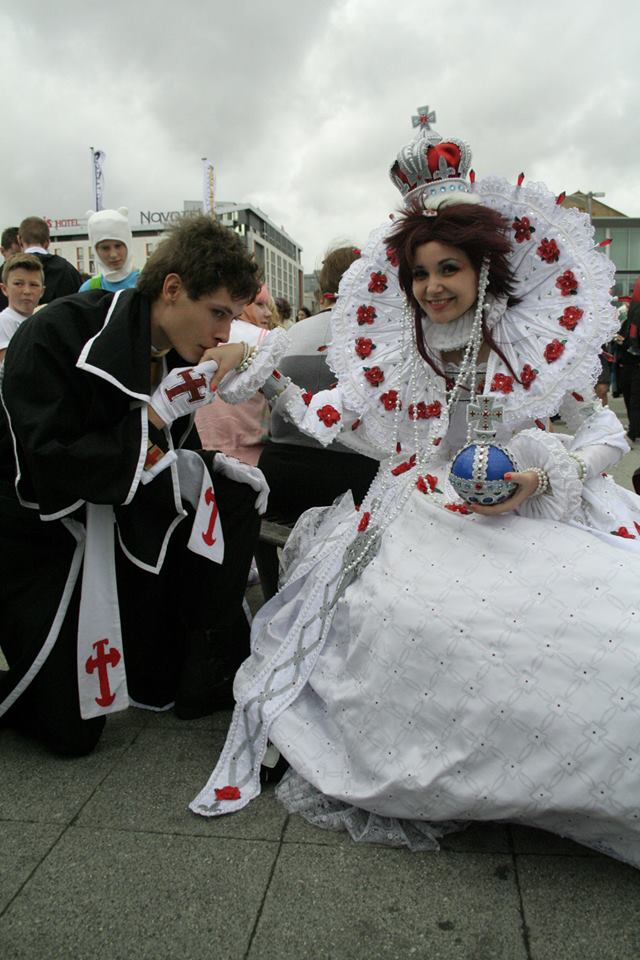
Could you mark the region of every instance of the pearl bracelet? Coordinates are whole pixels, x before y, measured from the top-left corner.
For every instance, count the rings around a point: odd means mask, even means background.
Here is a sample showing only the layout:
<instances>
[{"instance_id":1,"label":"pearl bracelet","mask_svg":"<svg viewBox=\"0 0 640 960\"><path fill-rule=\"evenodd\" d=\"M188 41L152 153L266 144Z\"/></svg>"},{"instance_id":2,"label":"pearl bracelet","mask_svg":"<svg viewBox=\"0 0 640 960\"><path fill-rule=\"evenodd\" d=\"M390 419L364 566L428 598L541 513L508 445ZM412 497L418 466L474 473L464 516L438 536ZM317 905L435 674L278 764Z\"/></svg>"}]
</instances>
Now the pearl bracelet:
<instances>
[{"instance_id":1,"label":"pearl bracelet","mask_svg":"<svg viewBox=\"0 0 640 960\"><path fill-rule=\"evenodd\" d=\"M568 456L577 463L578 471L578 477L579 481L583 482L587 474L587 465L583 458L577 454L573 453L569 453Z\"/></svg>"},{"instance_id":2,"label":"pearl bracelet","mask_svg":"<svg viewBox=\"0 0 640 960\"><path fill-rule=\"evenodd\" d=\"M528 471L534 472L538 478L538 485L531 495L535 496L547 493L550 487L549 478L546 472L542 469L538 467L530 467Z\"/></svg>"},{"instance_id":3,"label":"pearl bracelet","mask_svg":"<svg viewBox=\"0 0 640 960\"><path fill-rule=\"evenodd\" d=\"M248 343L243 342L243 349L244 347L243 357L239 364L235 368L237 372L241 373L247 370L254 360L257 353L257 346L250 347Z\"/></svg>"}]
</instances>

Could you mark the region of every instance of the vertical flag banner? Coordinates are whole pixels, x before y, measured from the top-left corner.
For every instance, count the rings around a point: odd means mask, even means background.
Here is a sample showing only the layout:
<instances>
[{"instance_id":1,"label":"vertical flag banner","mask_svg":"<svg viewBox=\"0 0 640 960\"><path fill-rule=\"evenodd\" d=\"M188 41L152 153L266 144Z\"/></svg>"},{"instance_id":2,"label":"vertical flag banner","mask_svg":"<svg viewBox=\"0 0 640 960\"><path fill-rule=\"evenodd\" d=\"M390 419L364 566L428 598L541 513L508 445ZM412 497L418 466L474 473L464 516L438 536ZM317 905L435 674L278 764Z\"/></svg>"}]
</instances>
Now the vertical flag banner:
<instances>
[{"instance_id":1,"label":"vertical flag banner","mask_svg":"<svg viewBox=\"0 0 640 960\"><path fill-rule=\"evenodd\" d=\"M103 169L106 156L104 150L95 150L91 146L92 164L92 192L93 196L92 201L96 212L103 210L104 184L104 173Z\"/></svg>"},{"instance_id":2,"label":"vertical flag banner","mask_svg":"<svg viewBox=\"0 0 640 960\"><path fill-rule=\"evenodd\" d=\"M211 216L215 216L215 211L214 207L215 199L215 181L213 164L208 161L207 158L202 158L202 186L203 208L203 213Z\"/></svg>"}]
</instances>

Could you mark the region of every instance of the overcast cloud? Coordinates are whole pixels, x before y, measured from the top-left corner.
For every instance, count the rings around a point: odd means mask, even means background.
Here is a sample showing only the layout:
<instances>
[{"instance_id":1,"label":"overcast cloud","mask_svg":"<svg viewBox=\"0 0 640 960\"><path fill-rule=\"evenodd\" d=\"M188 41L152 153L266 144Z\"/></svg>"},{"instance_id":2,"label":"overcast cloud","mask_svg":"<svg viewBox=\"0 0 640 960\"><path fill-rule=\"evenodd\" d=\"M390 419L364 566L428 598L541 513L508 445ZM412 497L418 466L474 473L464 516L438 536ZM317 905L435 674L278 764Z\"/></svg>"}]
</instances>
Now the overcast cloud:
<instances>
[{"instance_id":1,"label":"overcast cloud","mask_svg":"<svg viewBox=\"0 0 640 960\"><path fill-rule=\"evenodd\" d=\"M425 103L437 111L436 129L444 136L459 136L471 144L477 175L497 174L546 181L553 191L606 191L604 202L630 215L640 216L640 111L638 107L640 8L633 0L459 0L452 4L405 0L182 0L170 4L116 0L96 6L74 0L25 0L0 8L0 61L3 76L0 229L33 213L54 218L83 216L91 204L89 146L106 150L104 206L129 206L131 223L139 222L139 211L182 209L184 199L201 199L201 157L206 156L216 165L218 200L252 201L302 245L305 271L316 269L327 246L345 240L362 246L369 231L398 206L398 197L386 174L398 150L412 135L410 116Z\"/></svg>"}]
</instances>

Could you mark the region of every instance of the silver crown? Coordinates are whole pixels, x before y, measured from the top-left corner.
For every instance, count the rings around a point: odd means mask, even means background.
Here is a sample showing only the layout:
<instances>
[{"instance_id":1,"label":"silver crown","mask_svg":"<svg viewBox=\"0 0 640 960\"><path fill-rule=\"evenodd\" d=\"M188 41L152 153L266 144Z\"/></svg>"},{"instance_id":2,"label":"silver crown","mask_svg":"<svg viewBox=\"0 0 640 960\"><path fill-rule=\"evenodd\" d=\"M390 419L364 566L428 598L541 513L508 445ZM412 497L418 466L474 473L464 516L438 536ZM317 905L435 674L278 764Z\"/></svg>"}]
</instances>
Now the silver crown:
<instances>
[{"instance_id":1,"label":"silver crown","mask_svg":"<svg viewBox=\"0 0 640 960\"><path fill-rule=\"evenodd\" d=\"M402 148L390 170L391 180L405 197L419 191L423 201L429 198L443 199L447 196L468 193L470 188L467 178L470 169L472 156L469 145L455 137L445 141L430 125L436 118L435 112L426 106L418 108L417 115L412 117L412 125L418 128L414 139Z\"/></svg>"}]
</instances>

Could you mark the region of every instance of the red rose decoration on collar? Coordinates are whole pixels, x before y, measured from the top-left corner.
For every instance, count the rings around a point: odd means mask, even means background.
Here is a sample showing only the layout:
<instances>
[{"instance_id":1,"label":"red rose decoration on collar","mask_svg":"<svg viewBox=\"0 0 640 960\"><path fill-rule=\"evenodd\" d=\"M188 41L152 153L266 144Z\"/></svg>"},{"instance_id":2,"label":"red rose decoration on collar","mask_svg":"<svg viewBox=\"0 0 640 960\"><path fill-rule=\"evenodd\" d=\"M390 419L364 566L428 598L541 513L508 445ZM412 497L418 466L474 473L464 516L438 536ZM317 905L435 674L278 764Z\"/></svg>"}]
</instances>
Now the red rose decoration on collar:
<instances>
[{"instance_id":1,"label":"red rose decoration on collar","mask_svg":"<svg viewBox=\"0 0 640 960\"><path fill-rule=\"evenodd\" d=\"M583 310L577 307L565 307L562 317L558 321L560 326L570 331L574 330L578 323L582 318L584 314Z\"/></svg>"},{"instance_id":2,"label":"red rose decoration on collar","mask_svg":"<svg viewBox=\"0 0 640 960\"><path fill-rule=\"evenodd\" d=\"M560 251L555 240L550 240L544 237L536 251L537 255L544 261L548 263L557 262L559 259Z\"/></svg>"},{"instance_id":3,"label":"red rose decoration on collar","mask_svg":"<svg viewBox=\"0 0 640 960\"><path fill-rule=\"evenodd\" d=\"M370 338L360 337L355 340L355 352L360 358L365 359L369 356L376 346Z\"/></svg>"},{"instance_id":4,"label":"red rose decoration on collar","mask_svg":"<svg viewBox=\"0 0 640 960\"><path fill-rule=\"evenodd\" d=\"M533 368L528 364L525 364L521 372L520 377L521 383L525 390L528 390L538 375L538 371Z\"/></svg>"},{"instance_id":5,"label":"red rose decoration on collar","mask_svg":"<svg viewBox=\"0 0 640 960\"><path fill-rule=\"evenodd\" d=\"M359 325L373 324L376 318L376 309L372 306L360 305L357 310L356 318Z\"/></svg>"},{"instance_id":6,"label":"red rose decoration on collar","mask_svg":"<svg viewBox=\"0 0 640 960\"><path fill-rule=\"evenodd\" d=\"M544 356L547 363L551 363L555 361L564 353L565 347L564 343L554 338L550 343L546 345L544 352Z\"/></svg>"},{"instance_id":7,"label":"red rose decoration on collar","mask_svg":"<svg viewBox=\"0 0 640 960\"><path fill-rule=\"evenodd\" d=\"M395 410L398 399L398 393L394 390L389 390L380 396L379 400L382 403L386 410ZM398 408L401 409L401 403Z\"/></svg>"},{"instance_id":8,"label":"red rose decoration on collar","mask_svg":"<svg viewBox=\"0 0 640 960\"><path fill-rule=\"evenodd\" d=\"M365 368L365 372L364 375L366 379L372 386L376 386L385 380L384 373L379 367L375 366L370 368Z\"/></svg>"},{"instance_id":9,"label":"red rose decoration on collar","mask_svg":"<svg viewBox=\"0 0 640 960\"><path fill-rule=\"evenodd\" d=\"M516 242L521 243L527 240L531 239L531 235L535 232L535 228L531 224L529 218L525 217L519 218L516 217L512 224L514 230Z\"/></svg>"},{"instance_id":10,"label":"red rose decoration on collar","mask_svg":"<svg viewBox=\"0 0 640 960\"><path fill-rule=\"evenodd\" d=\"M330 427L340 421L341 417L340 413L335 408L329 404L327 404L317 410L317 415L326 427Z\"/></svg>"},{"instance_id":11,"label":"red rose decoration on collar","mask_svg":"<svg viewBox=\"0 0 640 960\"><path fill-rule=\"evenodd\" d=\"M493 378L490 388L491 392L502 392L503 394L507 394L513 391L513 377L506 374L496 373Z\"/></svg>"},{"instance_id":12,"label":"red rose decoration on collar","mask_svg":"<svg viewBox=\"0 0 640 960\"><path fill-rule=\"evenodd\" d=\"M556 279L555 284L563 296L576 295L578 290L578 282L572 271L568 270Z\"/></svg>"},{"instance_id":13,"label":"red rose decoration on collar","mask_svg":"<svg viewBox=\"0 0 640 960\"><path fill-rule=\"evenodd\" d=\"M383 293L387 288L387 278L385 274L379 271L370 273L370 280L368 286L369 291L375 293Z\"/></svg>"}]
</instances>

